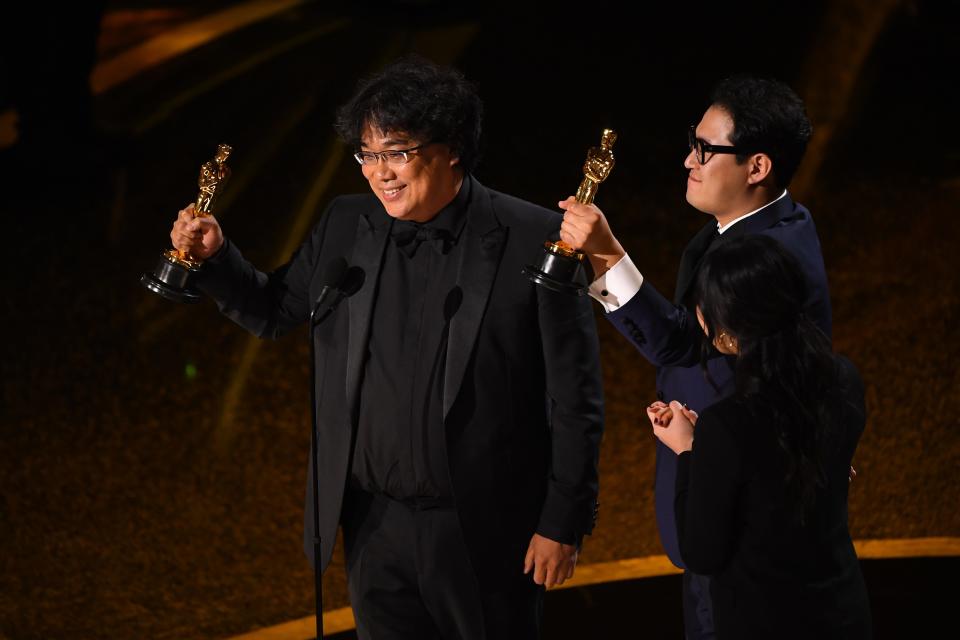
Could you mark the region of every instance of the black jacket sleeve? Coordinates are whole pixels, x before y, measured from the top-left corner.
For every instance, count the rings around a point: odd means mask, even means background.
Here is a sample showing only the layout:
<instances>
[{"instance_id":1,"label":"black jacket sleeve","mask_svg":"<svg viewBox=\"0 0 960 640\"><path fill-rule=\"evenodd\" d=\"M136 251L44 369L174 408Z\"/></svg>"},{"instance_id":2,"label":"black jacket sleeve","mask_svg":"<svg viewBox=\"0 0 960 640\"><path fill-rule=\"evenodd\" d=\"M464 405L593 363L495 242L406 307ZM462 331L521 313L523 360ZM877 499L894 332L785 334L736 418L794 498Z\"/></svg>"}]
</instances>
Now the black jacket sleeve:
<instances>
[{"instance_id":1,"label":"black jacket sleeve","mask_svg":"<svg viewBox=\"0 0 960 640\"><path fill-rule=\"evenodd\" d=\"M546 389L550 411L551 437L551 462L546 497L537 529L539 534L562 543L579 544L582 536L591 532L595 522L597 505L599 449L603 427L603 407L601 374L599 364L599 346L592 307L588 296L574 298L537 286L538 310L546 377Z\"/></svg>"},{"instance_id":2,"label":"black jacket sleeve","mask_svg":"<svg viewBox=\"0 0 960 640\"><path fill-rule=\"evenodd\" d=\"M687 567L695 573L708 575L718 572L732 556L735 534L735 511L743 461L743 452L728 428L715 413L708 410L698 419L692 451L679 455L675 499L675 513L681 556Z\"/></svg>"},{"instance_id":3,"label":"black jacket sleeve","mask_svg":"<svg viewBox=\"0 0 960 640\"><path fill-rule=\"evenodd\" d=\"M204 263L197 284L202 291L214 299L222 313L253 334L265 338L276 338L308 319L311 310L310 285L319 267L318 263L327 225L335 205L334 201L309 236L286 264L269 273L260 271L242 256L238 248L228 238L216 256Z\"/></svg>"},{"instance_id":4,"label":"black jacket sleeve","mask_svg":"<svg viewBox=\"0 0 960 640\"><path fill-rule=\"evenodd\" d=\"M638 292L621 307L607 314L607 318L654 366L694 366L699 362L702 332L694 312L681 305L675 305L658 292L650 283L645 280Z\"/></svg>"}]
</instances>

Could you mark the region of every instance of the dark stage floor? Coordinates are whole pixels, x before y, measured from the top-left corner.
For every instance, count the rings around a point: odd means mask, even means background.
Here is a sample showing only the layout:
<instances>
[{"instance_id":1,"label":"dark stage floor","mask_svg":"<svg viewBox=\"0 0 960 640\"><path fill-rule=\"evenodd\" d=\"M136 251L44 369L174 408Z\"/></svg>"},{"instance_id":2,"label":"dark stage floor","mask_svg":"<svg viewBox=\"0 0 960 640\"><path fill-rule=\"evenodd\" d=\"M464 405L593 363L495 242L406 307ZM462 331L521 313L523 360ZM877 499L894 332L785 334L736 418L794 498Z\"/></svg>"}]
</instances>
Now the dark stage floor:
<instances>
[{"instance_id":1,"label":"dark stage floor","mask_svg":"<svg viewBox=\"0 0 960 640\"><path fill-rule=\"evenodd\" d=\"M587 638L643 638L647 640L672 640L683 637L682 614L680 602L681 575L610 583L548 592L545 604L543 637L555 640L571 640ZM960 569L960 561L956 558L914 558L908 559L862 561L862 567L871 600L875 640L895 640L906 638L937 637L952 626L951 596L946 589L936 588L943 576ZM356 640L357 634L351 631L328 636L337 640Z\"/></svg>"}]
</instances>

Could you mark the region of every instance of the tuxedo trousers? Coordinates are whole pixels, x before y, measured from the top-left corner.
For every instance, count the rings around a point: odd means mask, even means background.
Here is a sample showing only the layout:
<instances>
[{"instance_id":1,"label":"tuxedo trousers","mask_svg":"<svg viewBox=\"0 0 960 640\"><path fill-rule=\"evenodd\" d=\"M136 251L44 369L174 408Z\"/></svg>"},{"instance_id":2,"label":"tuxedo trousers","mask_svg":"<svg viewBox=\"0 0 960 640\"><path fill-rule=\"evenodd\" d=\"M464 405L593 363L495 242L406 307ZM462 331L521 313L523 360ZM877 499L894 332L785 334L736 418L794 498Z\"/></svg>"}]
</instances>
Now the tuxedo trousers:
<instances>
[{"instance_id":1,"label":"tuxedo trousers","mask_svg":"<svg viewBox=\"0 0 960 640\"><path fill-rule=\"evenodd\" d=\"M481 586L472 566L455 506L440 501L402 501L352 488L349 492L343 520L344 542L349 593L360 639L391 640L469 640L498 639L535 640L539 638L544 590L518 567L516 576L504 580L501 584Z\"/></svg>"}]
</instances>

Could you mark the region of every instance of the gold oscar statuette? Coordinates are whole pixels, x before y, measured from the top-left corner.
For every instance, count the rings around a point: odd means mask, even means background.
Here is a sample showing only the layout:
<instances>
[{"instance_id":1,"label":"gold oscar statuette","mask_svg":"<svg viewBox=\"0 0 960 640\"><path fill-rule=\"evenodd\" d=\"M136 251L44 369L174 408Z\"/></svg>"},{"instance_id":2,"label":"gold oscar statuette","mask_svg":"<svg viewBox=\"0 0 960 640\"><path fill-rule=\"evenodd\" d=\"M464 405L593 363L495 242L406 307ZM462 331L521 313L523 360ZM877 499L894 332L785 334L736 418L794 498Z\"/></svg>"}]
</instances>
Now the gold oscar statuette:
<instances>
[{"instance_id":1,"label":"gold oscar statuette","mask_svg":"<svg viewBox=\"0 0 960 640\"><path fill-rule=\"evenodd\" d=\"M582 252L571 247L561 240L554 242L548 240L544 244L541 255L536 263L525 266L523 272L528 278L537 284L552 290L581 296L586 293L590 284L584 265L587 256ZM616 132L610 129L603 129L600 146L590 148L583 166L584 177L576 193L576 200L581 203L588 204L592 203L597 192L599 184L608 177L615 163L612 147L617 138Z\"/></svg>"},{"instance_id":2,"label":"gold oscar statuette","mask_svg":"<svg viewBox=\"0 0 960 640\"><path fill-rule=\"evenodd\" d=\"M198 303L202 295L192 286L191 279L201 265L201 261L185 252L175 249L171 249L163 253L155 269L142 275L140 282L148 289L169 300L186 303ZM201 166L198 184L200 190L194 205L194 217L207 217L213 215L213 206L216 196L222 193L223 187L230 175L230 168L225 164L232 150L231 145L219 144L214 158Z\"/></svg>"}]
</instances>

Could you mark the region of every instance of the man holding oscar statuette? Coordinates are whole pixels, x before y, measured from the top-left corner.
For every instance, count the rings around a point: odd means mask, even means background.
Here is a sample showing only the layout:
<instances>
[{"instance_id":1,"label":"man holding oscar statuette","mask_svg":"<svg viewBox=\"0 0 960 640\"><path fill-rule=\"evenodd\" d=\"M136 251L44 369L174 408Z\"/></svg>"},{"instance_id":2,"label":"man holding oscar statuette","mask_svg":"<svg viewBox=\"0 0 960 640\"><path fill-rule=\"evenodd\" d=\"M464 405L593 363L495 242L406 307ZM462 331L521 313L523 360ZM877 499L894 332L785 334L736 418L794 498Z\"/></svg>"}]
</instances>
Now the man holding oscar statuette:
<instances>
[{"instance_id":1,"label":"man holding oscar statuette","mask_svg":"<svg viewBox=\"0 0 960 640\"><path fill-rule=\"evenodd\" d=\"M786 189L801 160L812 130L801 100L788 86L776 81L737 76L721 82L714 91L710 105L697 125L689 130L689 150L683 165L688 169L686 199L694 208L713 217L688 244L681 258L673 302L666 300L642 275L611 230L601 210L569 198L559 204L566 211L560 234L562 241L588 254L596 279L590 286L590 294L602 304L608 320L657 368L657 399L681 402L697 413L733 391L733 374L729 359L713 349L703 356L707 377L701 367L702 333L693 311L697 302L691 298L699 263L705 255L733 237L759 233L774 237L799 259L808 285L805 312L829 337L831 326L831 312L825 270L815 226L809 211L792 200ZM674 492L678 456L657 441L655 499L659 536L668 556L679 567L685 567L679 552L674 514ZM709 578L684 573L684 615L687 638L714 638Z\"/></svg>"},{"instance_id":2,"label":"man holding oscar statuette","mask_svg":"<svg viewBox=\"0 0 960 640\"><path fill-rule=\"evenodd\" d=\"M329 563L337 526L343 527L349 591L360 638L538 638L544 586L560 584L573 575L581 538L592 531L596 516L598 450L604 423L596 330L588 298L569 298L534 285L519 273L542 238L556 235L561 219L556 213L485 187L471 175L477 161L482 105L473 87L459 73L416 58L396 63L363 82L338 114L337 131L350 146L373 193L335 197L290 262L269 274L257 270L223 234L215 218L194 218L189 208L181 212L171 234L175 246L204 261L196 286L215 300L223 313L256 336L277 337L306 322L321 291L340 286L327 266L344 261L363 276L361 286L315 328L317 468L318 483L309 482L306 523L312 522L313 491L319 491L320 570ZM313 554L310 525L306 532L308 556Z\"/></svg>"}]
</instances>

